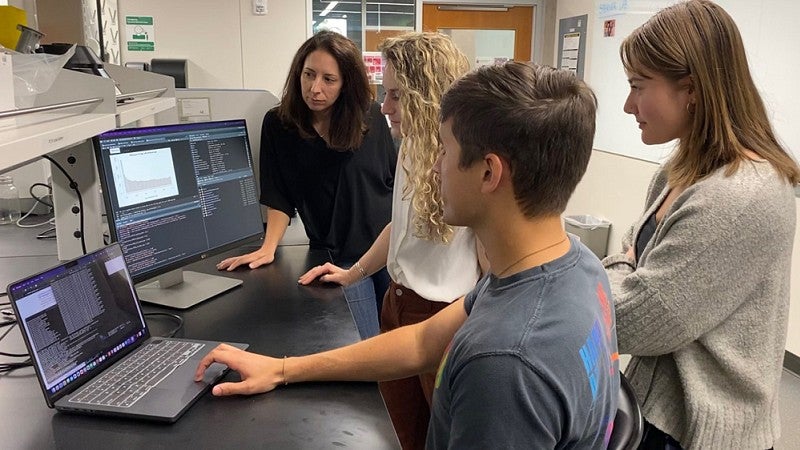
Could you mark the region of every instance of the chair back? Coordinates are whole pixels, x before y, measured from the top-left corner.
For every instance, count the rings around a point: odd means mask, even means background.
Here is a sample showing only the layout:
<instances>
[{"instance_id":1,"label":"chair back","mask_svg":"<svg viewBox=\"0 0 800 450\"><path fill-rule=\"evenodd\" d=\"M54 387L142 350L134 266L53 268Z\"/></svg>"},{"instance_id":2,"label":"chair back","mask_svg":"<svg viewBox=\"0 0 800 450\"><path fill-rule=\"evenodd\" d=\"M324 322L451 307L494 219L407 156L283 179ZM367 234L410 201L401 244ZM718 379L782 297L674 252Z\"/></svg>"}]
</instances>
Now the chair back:
<instances>
[{"instance_id":1,"label":"chair back","mask_svg":"<svg viewBox=\"0 0 800 450\"><path fill-rule=\"evenodd\" d=\"M620 374L620 385L618 407L614 422L612 433L607 448L610 450L633 450L637 448L642 438L644 426L644 421L640 407L632 388L627 380L621 372Z\"/></svg>"}]
</instances>

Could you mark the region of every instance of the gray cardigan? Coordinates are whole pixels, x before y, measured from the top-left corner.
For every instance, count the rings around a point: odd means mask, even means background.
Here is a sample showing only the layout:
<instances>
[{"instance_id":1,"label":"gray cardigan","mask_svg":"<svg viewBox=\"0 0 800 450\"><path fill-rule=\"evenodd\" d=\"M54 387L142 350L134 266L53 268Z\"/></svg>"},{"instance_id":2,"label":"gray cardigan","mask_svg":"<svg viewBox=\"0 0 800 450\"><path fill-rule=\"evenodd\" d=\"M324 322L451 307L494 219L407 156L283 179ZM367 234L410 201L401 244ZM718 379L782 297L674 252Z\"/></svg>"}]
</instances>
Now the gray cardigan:
<instances>
[{"instance_id":1,"label":"gray cardigan","mask_svg":"<svg viewBox=\"0 0 800 450\"><path fill-rule=\"evenodd\" d=\"M658 170L650 185L644 215L623 237L623 253L609 256L603 262L609 276L616 307L619 352L633 355L625 373L634 388L647 420L679 441L684 448L736 449L764 449L772 447L779 435L778 391L787 331L791 258L795 228L795 201L792 187L766 162L744 162L733 176L725 177L723 168L686 189L667 211L637 264L625 255L646 219L656 211L668 193L665 170Z\"/></svg>"}]
</instances>

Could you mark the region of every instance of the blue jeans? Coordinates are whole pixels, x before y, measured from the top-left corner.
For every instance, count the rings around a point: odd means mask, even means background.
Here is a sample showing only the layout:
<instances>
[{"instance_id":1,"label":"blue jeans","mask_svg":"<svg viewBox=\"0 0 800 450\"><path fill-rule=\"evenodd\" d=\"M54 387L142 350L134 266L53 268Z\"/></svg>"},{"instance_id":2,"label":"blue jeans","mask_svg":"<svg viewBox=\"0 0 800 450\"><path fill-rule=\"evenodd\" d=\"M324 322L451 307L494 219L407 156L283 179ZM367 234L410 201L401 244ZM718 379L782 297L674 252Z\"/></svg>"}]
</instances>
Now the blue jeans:
<instances>
[{"instance_id":1,"label":"blue jeans","mask_svg":"<svg viewBox=\"0 0 800 450\"><path fill-rule=\"evenodd\" d=\"M384 295L389 286L390 278L385 268L384 268L369 277L349 286L343 288L344 294L360 336L362 340L375 336L380 333L379 318L379 313L381 308ZM352 264L348 264L341 267L348 267Z\"/></svg>"}]
</instances>

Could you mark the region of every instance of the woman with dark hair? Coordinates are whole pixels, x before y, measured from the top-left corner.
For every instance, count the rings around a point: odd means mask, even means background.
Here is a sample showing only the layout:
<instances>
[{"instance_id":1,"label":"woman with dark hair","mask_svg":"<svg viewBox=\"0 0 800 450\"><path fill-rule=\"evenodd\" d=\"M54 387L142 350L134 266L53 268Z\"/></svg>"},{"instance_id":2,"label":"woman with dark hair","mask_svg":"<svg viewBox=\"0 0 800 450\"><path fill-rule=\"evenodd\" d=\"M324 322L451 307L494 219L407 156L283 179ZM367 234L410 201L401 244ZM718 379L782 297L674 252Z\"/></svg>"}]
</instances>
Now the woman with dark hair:
<instances>
[{"instance_id":1,"label":"woman with dark hair","mask_svg":"<svg viewBox=\"0 0 800 450\"><path fill-rule=\"evenodd\" d=\"M328 249L337 264L348 266L364 253L390 220L394 174L397 157L387 122L373 98L361 52L351 40L335 32L322 31L308 39L297 51L288 74L280 104L265 114L262 130L260 169L261 179L261 203L267 206L267 226L263 246L254 252L224 260L217 265L217 269L231 271L242 265L252 269L273 262L276 248L295 212L300 214L312 248ZM375 293L384 293L390 280L384 270L375 274L355 289L349 288L347 298L362 339L378 333L378 310Z\"/></svg>"},{"instance_id":2,"label":"woman with dark hair","mask_svg":"<svg viewBox=\"0 0 800 450\"><path fill-rule=\"evenodd\" d=\"M660 144L677 140L677 148L651 181L644 213L623 238L623 252L604 259L616 307L619 351L633 355L625 373L635 391L647 422L642 448L767 449L779 438L778 390L787 333L792 245L795 228L795 202L793 188L800 180L800 169L775 137L765 107L751 76L741 36L734 21L720 6L706 0L689 0L660 11L623 41L620 51L631 89L623 110L635 116L644 144Z\"/></svg>"}]
</instances>

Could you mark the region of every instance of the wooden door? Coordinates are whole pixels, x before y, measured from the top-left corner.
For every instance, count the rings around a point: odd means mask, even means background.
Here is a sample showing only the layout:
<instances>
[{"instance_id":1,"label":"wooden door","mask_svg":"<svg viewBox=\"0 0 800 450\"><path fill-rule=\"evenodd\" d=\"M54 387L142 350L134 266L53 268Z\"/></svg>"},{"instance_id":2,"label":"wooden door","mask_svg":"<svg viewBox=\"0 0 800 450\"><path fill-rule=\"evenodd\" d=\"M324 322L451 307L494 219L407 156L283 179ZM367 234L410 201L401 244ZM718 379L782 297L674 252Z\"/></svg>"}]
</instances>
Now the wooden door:
<instances>
[{"instance_id":1,"label":"wooden door","mask_svg":"<svg viewBox=\"0 0 800 450\"><path fill-rule=\"evenodd\" d=\"M523 62L532 61L532 34L534 11L532 6L510 6L489 11L485 10L451 9L453 5L444 5L423 3L422 26L424 31L438 31L444 29L483 30L514 30L514 41L513 60Z\"/></svg>"},{"instance_id":2,"label":"wooden door","mask_svg":"<svg viewBox=\"0 0 800 450\"><path fill-rule=\"evenodd\" d=\"M365 40L364 51L371 52L377 52L379 45L387 38L396 36L413 30L400 30L384 29L382 30L366 30L365 35ZM383 90L379 81L375 83L371 83L370 86L374 96L378 102L382 102L383 98Z\"/></svg>"}]
</instances>

